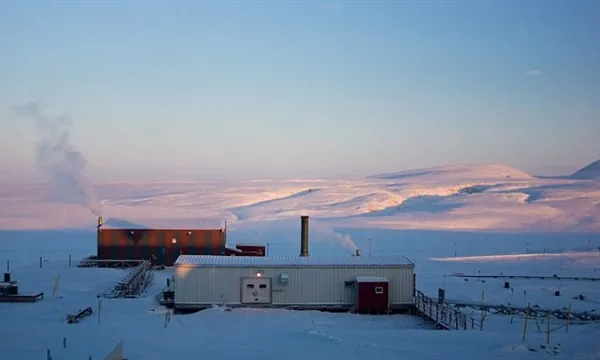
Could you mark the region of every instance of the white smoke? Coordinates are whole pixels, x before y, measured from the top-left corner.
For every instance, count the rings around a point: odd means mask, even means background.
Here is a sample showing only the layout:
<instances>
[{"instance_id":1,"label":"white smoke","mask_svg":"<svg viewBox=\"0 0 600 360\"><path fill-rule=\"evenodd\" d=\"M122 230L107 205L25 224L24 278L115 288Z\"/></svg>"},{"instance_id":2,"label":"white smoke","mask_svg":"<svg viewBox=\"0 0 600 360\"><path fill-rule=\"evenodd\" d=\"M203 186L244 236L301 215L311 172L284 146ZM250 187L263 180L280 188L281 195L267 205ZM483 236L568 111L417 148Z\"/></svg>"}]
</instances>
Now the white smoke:
<instances>
[{"instance_id":1,"label":"white smoke","mask_svg":"<svg viewBox=\"0 0 600 360\"><path fill-rule=\"evenodd\" d=\"M18 117L33 119L40 134L40 138L36 145L36 162L41 171L47 176L56 194L62 200L76 202L86 206L94 215L101 216L101 204L95 193L92 183L83 174L87 162L80 151L70 143L69 127L73 120L66 114L57 117L53 117L43 112L37 101L15 106L15 112Z\"/></svg>"},{"instance_id":2,"label":"white smoke","mask_svg":"<svg viewBox=\"0 0 600 360\"><path fill-rule=\"evenodd\" d=\"M355 252L358 248L354 242L349 234L342 234L333 230L333 228L318 221L312 220L309 224L309 237L316 241L320 241L334 243L340 245L346 249Z\"/></svg>"}]
</instances>

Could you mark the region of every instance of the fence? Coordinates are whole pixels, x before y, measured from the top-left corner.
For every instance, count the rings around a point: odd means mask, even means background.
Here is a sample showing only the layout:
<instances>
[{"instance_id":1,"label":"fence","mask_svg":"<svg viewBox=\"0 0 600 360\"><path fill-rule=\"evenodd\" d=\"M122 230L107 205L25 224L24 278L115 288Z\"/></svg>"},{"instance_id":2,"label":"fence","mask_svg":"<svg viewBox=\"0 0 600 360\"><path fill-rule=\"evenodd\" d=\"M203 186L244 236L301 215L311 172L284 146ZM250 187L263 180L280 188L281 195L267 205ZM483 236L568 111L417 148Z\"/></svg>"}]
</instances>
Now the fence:
<instances>
[{"instance_id":1,"label":"fence","mask_svg":"<svg viewBox=\"0 0 600 360\"><path fill-rule=\"evenodd\" d=\"M479 321L472 316L464 313L452 306L427 296L422 292L416 289L415 293L414 304L417 315L421 316L435 322L436 327L448 330L461 330L476 329L483 330L484 315Z\"/></svg>"}]
</instances>

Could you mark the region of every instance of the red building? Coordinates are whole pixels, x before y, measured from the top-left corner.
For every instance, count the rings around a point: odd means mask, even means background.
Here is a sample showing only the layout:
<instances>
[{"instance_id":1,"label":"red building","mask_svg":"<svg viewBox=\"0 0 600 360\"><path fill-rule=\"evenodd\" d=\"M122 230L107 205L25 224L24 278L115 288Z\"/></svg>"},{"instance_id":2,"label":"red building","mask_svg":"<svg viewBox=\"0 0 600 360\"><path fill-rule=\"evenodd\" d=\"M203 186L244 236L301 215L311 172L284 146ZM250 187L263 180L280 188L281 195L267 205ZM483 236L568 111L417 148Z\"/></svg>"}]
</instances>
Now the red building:
<instances>
[{"instance_id":1,"label":"red building","mask_svg":"<svg viewBox=\"0 0 600 360\"><path fill-rule=\"evenodd\" d=\"M106 222L99 217L97 232L97 258L103 260L150 260L156 265L172 266L179 255L226 255L249 256L264 256L265 247L256 245L234 249L226 248L226 224L220 221L188 219L149 219L130 221L125 221L121 219L110 219Z\"/></svg>"}]
</instances>

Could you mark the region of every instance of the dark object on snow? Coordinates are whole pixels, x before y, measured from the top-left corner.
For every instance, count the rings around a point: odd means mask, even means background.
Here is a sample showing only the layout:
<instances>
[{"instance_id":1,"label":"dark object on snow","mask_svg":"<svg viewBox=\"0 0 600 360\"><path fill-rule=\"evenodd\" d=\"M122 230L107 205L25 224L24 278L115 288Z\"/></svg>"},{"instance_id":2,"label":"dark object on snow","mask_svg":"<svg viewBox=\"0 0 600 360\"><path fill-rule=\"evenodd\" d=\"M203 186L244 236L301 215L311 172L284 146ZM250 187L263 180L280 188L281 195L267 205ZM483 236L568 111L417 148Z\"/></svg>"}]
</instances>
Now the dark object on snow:
<instances>
[{"instance_id":1,"label":"dark object on snow","mask_svg":"<svg viewBox=\"0 0 600 360\"><path fill-rule=\"evenodd\" d=\"M167 301L174 301L174 298L175 294L174 290L165 290L163 293L163 299Z\"/></svg>"},{"instance_id":2,"label":"dark object on snow","mask_svg":"<svg viewBox=\"0 0 600 360\"><path fill-rule=\"evenodd\" d=\"M555 290L554 296L558 297L559 295L560 297L560 292L558 289L556 292Z\"/></svg>"},{"instance_id":3,"label":"dark object on snow","mask_svg":"<svg viewBox=\"0 0 600 360\"><path fill-rule=\"evenodd\" d=\"M309 217L307 216L301 216L301 242L300 255L301 257L305 257L309 256Z\"/></svg>"},{"instance_id":4,"label":"dark object on snow","mask_svg":"<svg viewBox=\"0 0 600 360\"><path fill-rule=\"evenodd\" d=\"M505 289L509 289L510 287L510 282L506 281L505 280L504 287Z\"/></svg>"},{"instance_id":5,"label":"dark object on snow","mask_svg":"<svg viewBox=\"0 0 600 360\"><path fill-rule=\"evenodd\" d=\"M81 310L81 309L75 314L68 314L66 318L67 323L71 324L76 323L77 323L82 319L85 317L90 316L93 312L92 308L88 306L88 308Z\"/></svg>"}]
</instances>

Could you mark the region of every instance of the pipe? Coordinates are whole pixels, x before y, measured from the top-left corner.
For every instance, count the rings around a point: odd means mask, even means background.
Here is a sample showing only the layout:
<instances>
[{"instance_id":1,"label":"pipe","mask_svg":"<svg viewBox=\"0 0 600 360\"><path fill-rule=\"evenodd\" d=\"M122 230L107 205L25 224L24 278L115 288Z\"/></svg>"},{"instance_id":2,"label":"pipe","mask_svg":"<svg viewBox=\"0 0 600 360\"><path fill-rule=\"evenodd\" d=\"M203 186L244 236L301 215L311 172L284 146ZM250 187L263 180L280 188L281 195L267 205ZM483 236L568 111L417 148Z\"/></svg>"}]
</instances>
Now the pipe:
<instances>
[{"instance_id":1,"label":"pipe","mask_svg":"<svg viewBox=\"0 0 600 360\"><path fill-rule=\"evenodd\" d=\"M308 248L309 234L309 217L307 216L301 216L301 248L300 255L301 257L305 257L309 256Z\"/></svg>"}]
</instances>

